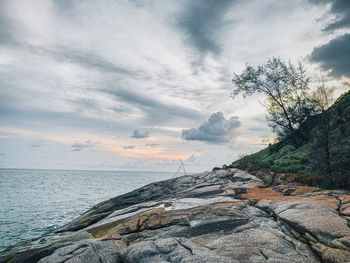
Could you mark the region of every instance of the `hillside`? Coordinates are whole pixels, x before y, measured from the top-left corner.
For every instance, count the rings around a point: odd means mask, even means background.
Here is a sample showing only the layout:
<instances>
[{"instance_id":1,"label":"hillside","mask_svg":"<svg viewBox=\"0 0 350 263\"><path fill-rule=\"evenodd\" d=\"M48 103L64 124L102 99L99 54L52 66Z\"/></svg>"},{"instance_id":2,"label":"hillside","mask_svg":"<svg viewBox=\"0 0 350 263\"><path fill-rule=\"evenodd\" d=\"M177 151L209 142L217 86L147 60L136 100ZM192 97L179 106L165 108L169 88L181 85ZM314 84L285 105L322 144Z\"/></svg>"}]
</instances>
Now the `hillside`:
<instances>
[{"instance_id":1,"label":"hillside","mask_svg":"<svg viewBox=\"0 0 350 263\"><path fill-rule=\"evenodd\" d=\"M248 155L234 162L232 166L243 169L264 177L267 184L272 185L281 183L298 182L326 188L350 188L350 91L341 96L337 100L328 110L330 118L330 130L328 138L329 142L329 169L327 170L323 156L324 152L320 146L320 140L317 140L318 135L322 129L320 125L322 116L319 115L307 120L305 124L309 132L307 138L302 146L297 148L283 141L279 142L251 155Z\"/></svg>"}]
</instances>

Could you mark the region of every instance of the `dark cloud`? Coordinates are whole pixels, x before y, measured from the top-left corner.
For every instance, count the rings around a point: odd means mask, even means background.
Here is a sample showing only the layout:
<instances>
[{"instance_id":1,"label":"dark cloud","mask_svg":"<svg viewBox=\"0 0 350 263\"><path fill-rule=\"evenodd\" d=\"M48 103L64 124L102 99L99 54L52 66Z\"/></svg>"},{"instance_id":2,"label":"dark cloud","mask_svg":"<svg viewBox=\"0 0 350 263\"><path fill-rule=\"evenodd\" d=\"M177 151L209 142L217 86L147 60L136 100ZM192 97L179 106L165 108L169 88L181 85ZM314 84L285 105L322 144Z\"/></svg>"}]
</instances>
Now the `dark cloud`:
<instances>
[{"instance_id":1,"label":"dark cloud","mask_svg":"<svg viewBox=\"0 0 350 263\"><path fill-rule=\"evenodd\" d=\"M60 127L79 127L79 129L103 132L109 132L113 130L123 131L126 132L131 129L127 122L119 122L115 120L105 120L84 116L83 114L75 112L57 112L44 110L22 109L6 105L5 100L4 103L0 95L0 123L10 126L19 127L25 126L26 127L38 127L51 129L57 127L58 122Z\"/></svg>"},{"instance_id":2,"label":"dark cloud","mask_svg":"<svg viewBox=\"0 0 350 263\"><path fill-rule=\"evenodd\" d=\"M345 76L350 77L350 34L346 34L341 36L337 37L326 44L322 46L314 48L314 49L309 59L313 62L319 63L322 69L329 70L331 75L336 77ZM336 17L327 25L326 25L323 31L328 32L333 32L339 29L345 29L350 27L350 0L321 0L308 0L314 4L326 4L330 3L331 7L328 13Z\"/></svg>"},{"instance_id":3,"label":"dark cloud","mask_svg":"<svg viewBox=\"0 0 350 263\"><path fill-rule=\"evenodd\" d=\"M17 43L16 37L15 37L13 32L14 32L18 29L11 20L12 19L8 19L7 9L6 4L8 4L4 1L0 1L0 44L11 45L9 44L16 45Z\"/></svg>"},{"instance_id":4,"label":"dark cloud","mask_svg":"<svg viewBox=\"0 0 350 263\"><path fill-rule=\"evenodd\" d=\"M319 63L322 69L326 70L330 70L330 74L336 77L345 76L350 78L350 34L346 34L332 40L326 44L322 46L314 48L314 49L309 59L313 62Z\"/></svg>"},{"instance_id":5,"label":"dark cloud","mask_svg":"<svg viewBox=\"0 0 350 263\"><path fill-rule=\"evenodd\" d=\"M6 154L2 152L1 154L0 152L0 157L6 156Z\"/></svg>"},{"instance_id":6,"label":"dark cloud","mask_svg":"<svg viewBox=\"0 0 350 263\"><path fill-rule=\"evenodd\" d=\"M331 31L339 29L346 28L350 26L350 13L349 11L345 17L338 20L326 26L323 30L326 31Z\"/></svg>"},{"instance_id":7,"label":"dark cloud","mask_svg":"<svg viewBox=\"0 0 350 263\"><path fill-rule=\"evenodd\" d=\"M0 14L0 44L13 44L15 42L14 38L11 33L10 33L8 29L11 27L2 17L1 19L1 12ZM1 5L0 7L1 9Z\"/></svg>"},{"instance_id":8,"label":"dark cloud","mask_svg":"<svg viewBox=\"0 0 350 263\"><path fill-rule=\"evenodd\" d=\"M89 143L76 143L72 144L72 147L79 148L86 148L91 146L91 144Z\"/></svg>"},{"instance_id":9,"label":"dark cloud","mask_svg":"<svg viewBox=\"0 0 350 263\"><path fill-rule=\"evenodd\" d=\"M88 140L82 143L76 143L72 144L72 151L82 151L84 149L93 147L96 144L90 143L92 142Z\"/></svg>"},{"instance_id":10,"label":"dark cloud","mask_svg":"<svg viewBox=\"0 0 350 263\"><path fill-rule=\"evenodd\" d=\"M82 151L83 148L73 148L72 151Z\"/></svg>"},{"instance_id":11,"label":"dark cloud","mask_svg":"<svg viewBox=\"0 0 350 263\"><path fill-rule=\"evenodd\" d=\"M91 98L80 98L76 99L70 99L66 101L72 102L70 103L74 106L78 112L83 112L87 109L91 110L100 111L101 109L100 105L97 102L97 101Z\"/></svg>"},{"instance_id":12,"label":"dark cloud","mask_svg":"<svg viewBox=\"0 0 350 263\"><path fill-rule=\"evenodd\" d=\"M125 149L134 149L135 147L135 145L127 145L122 147Z\"/></svg>"},{"instance_id":13,"label":"dark cloud","mask_svg":"<svg viewBox=\"0 0 350 263\"><path fill-rule=\"evenodd\" d=\"M148 143L144 145L147 147L155 147L159 146L159 144L153 143Z\"/></svg>"},{"instance_id":14,"label":"dark cloud","mask_svg":"<svg viewBox=\"0 0 350 263\"><path fill-rule=\"evenodd\" d=\"M173 105L148 97L143 93L139 93L128 90L119 87L113 89L103 90L108 94L115 96L118 100L132 105L142 110L145 114L146 121L153 124L156 123L161 123L168 122L177 117L189 119L195 119L202 116L202 113L198 112L198 111L177 105Z\"/></svg>"},{"instance_id":15,"label":"dark cloud","mask_svg":"<svg viewBox=\"0 0 350 263\"><path fill-rule=\"evenodd\" d=\"M56 47L55 49L49 50L44 49L40 48L39 52L44 52L50 55L53 55L57 61L62 62L60 61L75 63L87 68L94 69L98 70L105 73L116 73L129 75L133 75L133 76L137 75L137 72L134 72L127 69L119 66L112 62L107 60L96 54L88 53L74 49L68 49L64 47L60 48Z\"/></svg>"},{"instance_id":16,"label":"dark cloud","mask_svg":"<svg viewBox=\"0 0 350 263\"><path fill-rule=\"evenodd\" d=\"M223 20L224 14L228 11L230 6L238 0L196 0L194 1L189 1L185 11L180 19L179 26L182 29L187 33L191 42L198 50L202 52L206 52L219 53L221 48L215 39L216 35L216 30L220 27L225 23L228 23Z\"/></svg>"},{"instance_id":17,"label":"dark cloud","mask_svg":"<svg viewBox=\"0 0 350 263\"><path fill-rule=\"evenodd\" d=\"M42 145L42 143L33 143L35 144L31 144L30 147L37 148L41 147Z\"/></svg>"},{"instance_id":18,"label":"dark cloud","mask_svg":"<svg viewBox=\"0 0 350 263\"><path fill-rule=\"evenodd\" d=\"M339 29L350 27L350 1L348 0L336 0L332 2L332 4L330 12L331 14L335 15L336 18L322 30L327 31L333 31Z\"/></svg>"},{"instance_id":19,"label":"dark cloud","mask_svg":"<svg viewBox=\"0 0 350 263\"><path fill-rule=\"evenodd\" d=\"M58 9L60 11L66 12L71 9L74 8L75 2L77 1L65 0L55 0L53 1L55 5Z\"/></svg>"},{"instance_id":20,"label":"dark cloud","mask_svg":"<svg viewBox=\"0 0 350 263\"><path fill-rule=\"evenodd\" d=\"M215 144L226 143L230 141L235 135L235 130L240 126L240 122L236 116L230 118L226 120L222 112L218 112L213 114L209 117L208 121L204 122L199 128L195 128L182 130L182 133L181 137L186 140L194 140L206 142Z\"/></svg>"},{"instance_id":21,"label":"dark cloud","mask_svg":"<svg viewBox=\"0 0 350 263\"><path fill-rule=\"evenodd\" d=\"M136 129L130 137L135 138L148 138L149 136L149 132L137 130Z\"/></svg>"}]
</instances>

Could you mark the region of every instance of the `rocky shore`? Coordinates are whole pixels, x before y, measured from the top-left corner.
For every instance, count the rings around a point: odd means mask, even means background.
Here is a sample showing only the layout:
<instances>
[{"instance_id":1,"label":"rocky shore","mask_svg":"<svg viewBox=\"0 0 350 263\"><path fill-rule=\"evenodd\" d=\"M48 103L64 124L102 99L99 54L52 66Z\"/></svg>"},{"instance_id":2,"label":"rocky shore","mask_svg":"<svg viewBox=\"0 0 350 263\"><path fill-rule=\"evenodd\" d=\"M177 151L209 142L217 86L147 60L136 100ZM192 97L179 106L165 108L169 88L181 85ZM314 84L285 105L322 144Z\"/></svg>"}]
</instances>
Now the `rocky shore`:
<instances>
[{"instance_id":1,"label":"rocky shore","mask_svg":"<svg viewBox=\"0 0 350 263\"><path fill-rule=\"evenodd\" d=\"M184 176L164 181L153 183L131 192L98 204L75 220L54 232L48 233L40 238L19 244L4 251L0 256L0 262L76 263L81 262L103 263L112 262L118 263L127 262L133 263L180 262L230 262L234 263L255 262L303 262L307 263L318 262L350 262L350 229L348 225L350 218L350 193L345 191L327 191L301 185L284 185L273 187L266 187L260 179L246 172L233 168L217 170L190 176Z\"/></svg>"}]
</instances>

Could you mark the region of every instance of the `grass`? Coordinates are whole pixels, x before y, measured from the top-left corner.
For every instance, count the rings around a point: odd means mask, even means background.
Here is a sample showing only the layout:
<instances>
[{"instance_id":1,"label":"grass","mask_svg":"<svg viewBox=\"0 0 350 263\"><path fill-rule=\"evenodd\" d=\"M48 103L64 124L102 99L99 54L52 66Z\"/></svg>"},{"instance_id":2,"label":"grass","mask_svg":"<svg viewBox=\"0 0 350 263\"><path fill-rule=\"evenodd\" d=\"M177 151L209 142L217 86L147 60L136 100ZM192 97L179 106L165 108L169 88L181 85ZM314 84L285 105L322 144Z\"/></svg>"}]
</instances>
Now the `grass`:
<instances>
[{"instance_id":1,"label":"grass","mask_svg":"<svg viewBox=\"0 0 350 263\"><path fill-rule=\"evenodd\" d=\"M272 172L282 173L279 179L286 183L291 182L297 182L312 186L316 186L324 188L350 188L350 92L347 92L336 101L328 110L331 114L331 128L329 136L330 162L330 171L326 171L322 162L318 160L320 154L322 154L322 149L318 149L313 136L318 132L320 128L317 123L311 128L309 138L305 141L303 145L297 148L283 141L268 147L256 153L245 156L233 163L234 166L248 171L261 170ZM266 180L266 184L273 184L274 178Z\"/></svg>"}]
</instances>

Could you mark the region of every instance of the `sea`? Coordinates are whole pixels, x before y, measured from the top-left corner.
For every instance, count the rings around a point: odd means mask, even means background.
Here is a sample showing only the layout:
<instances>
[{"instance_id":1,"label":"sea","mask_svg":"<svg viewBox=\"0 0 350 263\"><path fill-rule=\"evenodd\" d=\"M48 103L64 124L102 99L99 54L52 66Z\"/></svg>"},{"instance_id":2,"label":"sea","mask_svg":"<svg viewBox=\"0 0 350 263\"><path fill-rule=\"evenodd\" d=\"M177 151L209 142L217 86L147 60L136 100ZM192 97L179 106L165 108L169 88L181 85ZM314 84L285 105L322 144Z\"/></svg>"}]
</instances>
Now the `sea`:
<instances>
[{"instance_id":1,"label":"sea","mask_svg":"<svg viewBox=\"0 0 350 263\"><path fill-rule=\"evenodd\" d=\"M152 182L168 179L174 176L174 173L165 172L99 171L55 170L13 169L0 169L0 253L7 247L15 244L21 241L32 239L40 236L45 233L53 230L71 221L96 204L111 198L131 191Z\"/></svg>"}]
</instances>

